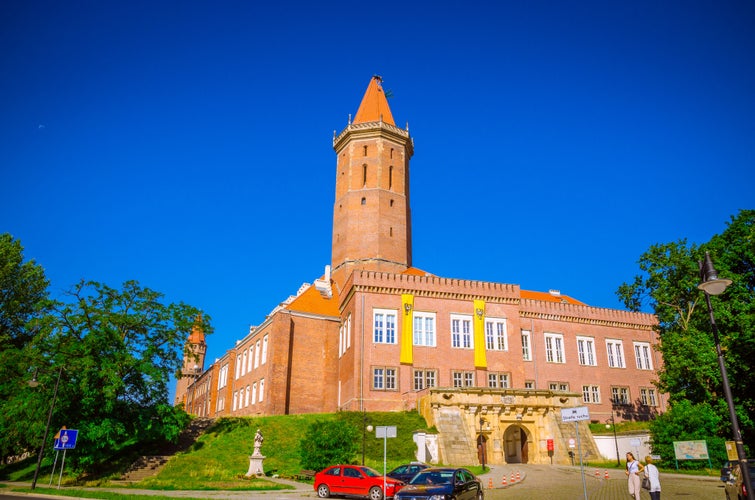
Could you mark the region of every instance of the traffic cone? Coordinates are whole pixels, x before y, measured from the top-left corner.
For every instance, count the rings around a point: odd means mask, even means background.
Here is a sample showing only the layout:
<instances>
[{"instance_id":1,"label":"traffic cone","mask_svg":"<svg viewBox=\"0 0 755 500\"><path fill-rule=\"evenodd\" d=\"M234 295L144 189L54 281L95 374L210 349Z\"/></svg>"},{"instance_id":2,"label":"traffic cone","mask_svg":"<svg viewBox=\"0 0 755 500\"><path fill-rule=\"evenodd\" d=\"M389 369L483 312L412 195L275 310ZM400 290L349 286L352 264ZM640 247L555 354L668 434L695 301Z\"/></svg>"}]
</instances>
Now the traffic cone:
<instances>
[{"instance_id":1,"label":"traffic cone","mask_svg":"<svg viewBox=\"0 0 755 500\"><path fill-rule=\"evenodd\" d=\"M492 478L489 478L488 487L490 489L494 488L493 487L493 483Z\"/></svg>"},{"instance_id":2,"label":"traffic cone","mask_svg":"<svg viewBox=\"0 0 755 500\"><path fill-rule=\"evenodd\" d=\"M513 483L515 482L515 477L513 471L511 474L510 482Z\"/></svg>"},{"instance_id":3,"label":"traffic cone","mask_svg":"<svg viewBox=\"0 0 755 500\"><path fill-rule=\"evenodd\" d=\"M507 486L506 476L504 472L504 474L502 480L502 486Z\"/></svg>"},{"instance_id":4,"label":"traffic cone","mask_svg":"<svg viewBox=\"0 0 755 500\"><path fill-rule=\"evenodd\" d=\"M516 475L516 481L520 481L520 474L519 470L517 470Z\"/></svg>"},{"instance_id":5,"label":"traffic cone","mask_svg":"<svg viewBox=\"0 0 755 500\"><path fill-rule=\"evenodd\" d=\"M595 471L595 475L596 479L599 479L600 476L599 471L597 468Z\"/></svg>"},{"instance_id":6,"label":"traffic cone","mask_svg":"<svg viewBox=\"0 0 755 500\"><path fill-rule=\"evenodd\" d=\"M605 470L604 478L607 479L609 479L609 474L607 470Z\"/></svg>"}]
</instances>

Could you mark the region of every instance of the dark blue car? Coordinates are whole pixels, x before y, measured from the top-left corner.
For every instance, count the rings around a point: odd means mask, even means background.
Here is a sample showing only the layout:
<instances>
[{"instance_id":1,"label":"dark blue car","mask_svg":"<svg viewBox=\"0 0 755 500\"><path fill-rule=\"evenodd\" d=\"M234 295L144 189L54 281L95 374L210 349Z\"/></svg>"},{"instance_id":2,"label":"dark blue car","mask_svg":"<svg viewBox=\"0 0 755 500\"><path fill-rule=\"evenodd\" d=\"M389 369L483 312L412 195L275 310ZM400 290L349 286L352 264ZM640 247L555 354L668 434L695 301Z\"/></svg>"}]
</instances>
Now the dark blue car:
<instances>
[{"instance_id":1,"label":"dark blue car","mask_svg":"<svg viewBox=\"0 0 755 500\"><path fill-rule=\"evenodd\" d=\"M483 500L484 494L481 481L468 470L463 468L448 468L432 467L423 470L416 474L410 482L395 494L394 500L427 500L431 498L447 500Z\"/></svg>"}]
</instances>

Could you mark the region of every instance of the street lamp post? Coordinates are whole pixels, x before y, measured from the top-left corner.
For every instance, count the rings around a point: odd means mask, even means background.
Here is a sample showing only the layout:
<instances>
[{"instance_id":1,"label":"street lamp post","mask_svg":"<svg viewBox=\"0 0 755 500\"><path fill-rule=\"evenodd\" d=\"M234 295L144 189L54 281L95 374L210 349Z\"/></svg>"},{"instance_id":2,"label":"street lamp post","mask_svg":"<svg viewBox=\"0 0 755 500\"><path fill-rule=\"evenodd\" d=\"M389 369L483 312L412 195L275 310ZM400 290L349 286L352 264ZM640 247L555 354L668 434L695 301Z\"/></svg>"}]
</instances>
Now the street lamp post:
<instances>
[{"instance_id":1,"label":"street lamp post","mask_svg":"<svg viewBox=\"0 0 755 500\"><path fill-rule=\"evenodd\" d=\"M363 411L363 423L362 428L363 432L362 447L362 454L361 465L364 466L365 464L365 454L366 436L367 432L372 432L373 428L372 425L368 425L368 418L366 412Z\"/></svg>"},{"instance_id":2,"label":"street lamp post","mask_svg":"<svg viewBox=\"0 0 755 500\"><path fill-rule=\"evenodd\" d=\"M615 421L613 411L612 409L611 414L611 425L613 429L614 438L616 451L617 465L617 466L621 466L620 460L620 456L617 437Z\"/></svg>"},{"instance_id":3,"label":"street lamp post","mask_svg":"<svg viewBox=\"0 0 755 500\"><path fill-rule=\"evenodd\" d=\"M702 282L698 285L699 289L704 291L717 354L719 367L722 377L722 382L725 398L728 406L740 470L745 484L749 500L755 500L755 495L752 489L748 465L738 421L719 339L718 329L716 324L713 310L710 299L710 295L720 295L733 281L726 279L719 279L708 252L706 252L704 261L699 262L700 274Z\"/></svg>"},{"instance_id":4,"label":"street lamp post","mask_svg":"<svg viewBox=\"0 0 755 500\"><path fill-rule=\"evenodd\" d=\"M56 400L59 385L63 369L62 364L60 368L59 368L55 386L46 424L43 436L43 441L38 453L38 457L36 466L31 486L32 491L36 488L36 485L46 444L46 440L48 435L52 416ZM29 384L31 387L35 387L40 384L36 381L36 375L33 380Z\"/></svg>"}]
</instances>

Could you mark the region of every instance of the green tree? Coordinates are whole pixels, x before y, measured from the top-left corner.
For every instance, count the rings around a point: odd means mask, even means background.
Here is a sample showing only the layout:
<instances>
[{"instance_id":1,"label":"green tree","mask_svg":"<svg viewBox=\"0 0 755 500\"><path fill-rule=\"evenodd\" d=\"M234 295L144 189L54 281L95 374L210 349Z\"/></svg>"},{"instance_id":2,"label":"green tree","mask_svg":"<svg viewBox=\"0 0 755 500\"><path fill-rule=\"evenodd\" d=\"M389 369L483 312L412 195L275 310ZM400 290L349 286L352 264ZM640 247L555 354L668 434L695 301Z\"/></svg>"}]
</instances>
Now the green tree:
<instances>
[{"instance_id":1,"label":"green tree","mask_svg":"<svg viewBox=\"0 0 755 500\"><path fill-rule=\"evenodd\" d=\"M31 379L30 346L36 332L42 327L43 319L49 311L48 288L49 284L42 267L33 261L24 261L22 244L9 234L0 234L0 374L0 458L4 461L10 456L19 454L38 445L37 441L32 439L24 422L36 414L38 408L27 401L19 405L13 396L26 386L26 382Z\"/></svg>"},{"instance_id":2,"label":"green tree","mask_svg":"<svg viewBox=\"0 0 755 500\"><path fill-rule=\"evenodd\" d=\"M708 404L719 420L716 433L718 437L731 439L728 412L723 394L721 375L704 295L697 287L700 282L698 262L703 259L705 250L710 252L720 277L732 279L733 283L724 294L711 299L726 363L728 375L744 439L751 448L755 445L755 428L752 423L755 412L755 380L749 371L755 355L755 210L742 210L732 218L723 232L702 245L690 244L685 240L651 246L639 259L641 272L631 283L623 283L616 293L631 311L650 306L658 317L659 349L665 362L659 373L658 388L669 395L671 420L678 404L687 400L693 405Z\"/></svg>"},{"instance_id":3,"label":"green tree","mask_svg":"<svg viewBox=\"0 0 755 500\"><path fill-rule=\"evenodd\" d=\"M73 459L75 465L88 470L107 459L124 445L176 438L186 422L183 411L172 407L167 399L170 376L181 368L185 343L192 329L197 325L209 334L211 330L207 317L194 307L181 303L163 304L163 295L131 281L125 282L120 290L95 282L81 281L67 295L67 301L55 304L55 326L45 338L40 338L40 364L64 367L59 403L56 407L57 424L79 429L79 443Z\"/></svg>"},{"instance_id":4,"label":"green tree","mask_svg":"<svg viewBox=\"0 0 755 500\"><path fill-rule=\"evenodd\" d=\"M358 428L342 419L332 421L318 421L309 426L304 438L300 441L300 463L303 468L318 471L330 465L352 463L357 452L361 438Z\"/></svg>"}]
</instances>

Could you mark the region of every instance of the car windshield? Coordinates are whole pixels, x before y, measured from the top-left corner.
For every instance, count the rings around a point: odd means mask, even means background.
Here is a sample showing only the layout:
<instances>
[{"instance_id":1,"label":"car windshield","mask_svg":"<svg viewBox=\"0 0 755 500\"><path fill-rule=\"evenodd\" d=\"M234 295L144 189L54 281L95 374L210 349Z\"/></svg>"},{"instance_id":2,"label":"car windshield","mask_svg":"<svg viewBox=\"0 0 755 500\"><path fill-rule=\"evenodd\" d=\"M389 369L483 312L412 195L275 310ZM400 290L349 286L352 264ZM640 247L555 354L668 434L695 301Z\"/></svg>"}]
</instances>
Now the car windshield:
<instances>
[{"instance_id":1,"label":"car windshield","mask_svg":"<svg viewBox=\"0 0 755 500\"><path fill-rule=\"evenodd\" d=\"M453 471L429 471L425 470L418 473L409 483L417 485L422 484L447 484L452 483L453 475Z\"/></svg>"},{"instance_id":2,"label":"car windshield","mask_svg":"<svg viewBox=\"0 0 755 500\"><path fill-rule=\"evenodd\" d=\"M381 475L378 472L373 469L369 467L359 467L359 468L363 473L365 476L372 477L376 477Z\"/></svg>"}]
</instances>

